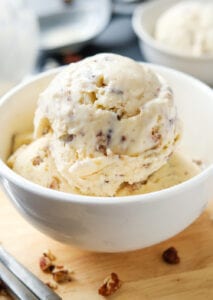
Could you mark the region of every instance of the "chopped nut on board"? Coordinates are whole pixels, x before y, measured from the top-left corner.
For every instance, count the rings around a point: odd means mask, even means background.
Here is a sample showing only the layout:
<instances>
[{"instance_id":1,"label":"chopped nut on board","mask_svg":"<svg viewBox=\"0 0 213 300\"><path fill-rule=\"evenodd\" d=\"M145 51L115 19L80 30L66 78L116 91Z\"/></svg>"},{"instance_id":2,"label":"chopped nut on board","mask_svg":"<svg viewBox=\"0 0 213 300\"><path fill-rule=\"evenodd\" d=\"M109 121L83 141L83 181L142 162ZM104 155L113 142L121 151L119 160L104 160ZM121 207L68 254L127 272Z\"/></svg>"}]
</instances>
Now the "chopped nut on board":
<instances>
[{"instance_id":1,"label":"chopped nut on board","mask_svg":"<svg viewBox=\"0 0 213 300\"><path fill-rule=\"evenodd\" d=\"M54 270L55 266L52 262L47 256L44 255L40 257L39 261L39 265L42 271L46 273L50 273Z\"/></svg>"},{"instance_id":2,"label":"chopped nut on board","mask_svg":"<svg viewBox=\"0 0 213 300\"><path fill-rule=\"evenodd\" d=\"M167 249L163 252L162 257L165 262L169 264L178 264L180 262L180 258L179 258L177 250L173 247L171 247Z\"/></svg>"},{"instance_id":3,"label":"chopped nut on board","mask_svg":"<svg viewBox=\"0 0 213 300\"><path fill-rule=\"evenodd\" d=\"M105 279L103 285L99 288L98 293L103 296L109 296L115 293L121 286L121 282L117 274L115 273L111 273L110 276Z\"/></svg>"},{"instance_id":4,"label":"chopped nut on board","mask_svg":"<svg viewBox=\"0 0 213 300\"><path fill-rule=\"evenodd\" d=\"M48 281L47 283L46 281L46 284L50 289L55 290L58 288L58 285L52 282Z\"/></svg>"},{"instance_id":5,"label":"chopped nut on board","mask_svg":"<svg viewBox=\"0 0 213 300\"><path fill-rule=\"evenodd\" d=\"M50 261L52 261L56 260L56 257L49 249L47 250L43 253L44 256L49 258Z\"/></svg>"},{"instance_id":6,"label":"chopped nut on board","mask_svg":"<svg viewBox=\"0 0 213 300\"><path fill-rule=\"evenodd\" d=\"M52 272L53 280L58 283L63 283L72 281L71 275L69 271L65 269L58 269L60 270L55 270Z\"/></svg>"}]
</instances>

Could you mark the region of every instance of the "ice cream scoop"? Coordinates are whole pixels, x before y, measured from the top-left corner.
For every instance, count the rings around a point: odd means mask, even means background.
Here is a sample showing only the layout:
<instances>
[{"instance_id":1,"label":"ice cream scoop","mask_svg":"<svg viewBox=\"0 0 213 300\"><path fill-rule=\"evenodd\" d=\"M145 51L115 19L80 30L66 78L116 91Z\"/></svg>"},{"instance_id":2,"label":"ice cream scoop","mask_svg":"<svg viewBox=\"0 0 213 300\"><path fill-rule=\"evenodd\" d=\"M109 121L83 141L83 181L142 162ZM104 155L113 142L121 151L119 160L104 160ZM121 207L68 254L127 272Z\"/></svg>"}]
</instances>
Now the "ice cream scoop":
<instances>
[{"instance_id":1,"label":"ice cream scoop","mask_svg":"<svg viewBox=\"0 0 213 300\"><path fill-rule=\"evenodd\" d=\"M213 55L213 4L209 1L183 1L180 3L178 3L170 7L165 12L161 14L156 23L155 30L155 38L160 42L168 47L173 51L192 56Z\"/></svg>"},{"instance_id":2,"label":"ice cream scoop","mask_svg":"<svg viewBox=\"0 0 213 300\"><path fill-rule=\"evenodd\" d=\"M83 194L102 196L111 196L115 195L121 184L125 182L131 184L145 180L151 174L165 164L173 152L180 135L179 123L171 89L163 78L151 71L146 65L142 65L128 58L113 54L99 54L68 66L57 76L40 96L35 115L34 123L35 129L34 136L35 140L48 133L51 137L50 150L57 170L70 186L76 189Z\"/></svg>"}]
</instances>

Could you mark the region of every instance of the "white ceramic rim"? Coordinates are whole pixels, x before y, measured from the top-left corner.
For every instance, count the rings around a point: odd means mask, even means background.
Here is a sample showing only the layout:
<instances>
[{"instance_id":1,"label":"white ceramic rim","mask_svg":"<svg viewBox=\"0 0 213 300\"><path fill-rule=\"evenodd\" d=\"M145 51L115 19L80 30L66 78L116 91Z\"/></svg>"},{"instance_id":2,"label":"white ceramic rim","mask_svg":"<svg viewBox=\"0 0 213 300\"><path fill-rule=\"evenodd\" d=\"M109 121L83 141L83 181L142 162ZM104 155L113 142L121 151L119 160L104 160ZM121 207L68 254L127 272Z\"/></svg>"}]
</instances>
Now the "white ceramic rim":
<instances>
[{"instance_id":1,"label":"white ceramic rim","mask_svg":"<svg viewBox=\"0 0 213 300\"><path fill-rule=\"evenodd\" d=\"M213 176L213 163L197 175L186 181L174 186L158 191L145 194L134 195L128 196L113 197L109 197L91 196L67 193L46 188L39 185L30 181L19 175L12 170L0 159L0 179L4 180L4 178L9 181L25 190L38 195L45 198L48 198L54 201L61 201L85 204L101 205L102 204L107 205L107 204L111 205L140 202L152 202L156 201L163 200L165 196L171 196L171 200L173 195L183 191L183 189L186 190L193 188L193 186L202 181L206 180L212 174ZM57 74L59 70L64 67L59 67L42 73L36 76L32 79L20 84L7 93L1 98L0 103L0 107L14 94L29 84L34 82L44 77L51 75ZM150 64L144 63L151 67L156 67L160 69L172 72L178 76L180 75L184 77L194 81L199 87L207 93L212 96L212 89L197 79L191 76L167 67L163 67L159 65Z\"/></svg>"},{"instance_id":2,"label":"white ceramic rim","mask_svg":"<svg viewBox=\"0 0 213 300\"><path fill-rule=\"evenodd\" d=\"M194 62L197 61L208 61L213 62L213 55L203 56L205 55L197 56L192 56L178 52L167 47L157 41L145 30L140 21L141 14L144 10L144 13L148 7L153 5L153 3L155 3L159 5L160 0L151 0L150 2L146 2L142 3L135 8L132 19L132 25L135 32L138 37L139 38L150 46L167 55L173 56L177 58L188 60L190 60Z\"/></svg>"}]
</instances>

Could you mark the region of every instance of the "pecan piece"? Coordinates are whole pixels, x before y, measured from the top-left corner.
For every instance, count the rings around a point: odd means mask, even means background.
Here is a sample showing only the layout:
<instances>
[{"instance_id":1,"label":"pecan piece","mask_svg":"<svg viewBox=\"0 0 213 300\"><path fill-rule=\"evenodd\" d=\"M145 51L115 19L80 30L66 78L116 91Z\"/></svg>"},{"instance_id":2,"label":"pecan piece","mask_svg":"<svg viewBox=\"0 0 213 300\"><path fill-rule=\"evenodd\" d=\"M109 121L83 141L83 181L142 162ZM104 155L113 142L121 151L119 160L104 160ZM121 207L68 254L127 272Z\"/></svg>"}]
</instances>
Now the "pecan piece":
<instances>
[{"instance_id":1,"label":"pecan piece","mask_svg":"<svg viewBox=\"0 0 213 300\"><path fill-rule=\"evenodd\" d=\"M60 270L55 270L52 272L53 280L58 283L63 283L72 281L71 275L69 271L65 269L58 269Z\"/></svg>"},{"instance_id":2,"label":"pecan piece","mask_svg":"<svg viewBox=\"0 0 213 300\"><path fill-rule=\"evenodd\" d=\"M62 265L56 265L56 269L64 269L64 266Z\"/></svg>"},{"instance_id":3,"label":"pecan piece","mask_svg":"<svg viewBox=\"0 0 213 300\"><path fill-rule=\"evenodd\" d=\"M37 156L33 158L32 161L33 166L37 166L41 164L43 161L43 159L39 156Z\"/></svg>"},{"instance_id":4,"label":"pecan piece","mask_svg":"<svg viewBox=\"0 0 213 300\"><path fill-rule=\"evenodd\" d=\"M46 282L46 284L50 289L55 290L58 288L58 285L52 282Z\"/></svg>"},{"instance_id":5,"label":"pecan piece","mask_svg":"<svg viewBox=\"0 0 213 300\"><path fill-rule=\"evenodd\" d=\"M43 253L43 256L47 257L50 261L52 261L56 260L56 257L49 249L47 250Z\"/></svg>"},{"instance_id":6,"label":"pecan piece","mask_svg":"<svg viewBox=\"0 0 213 300\"><path fill-rule=\"evenodd\" d=\"M107 150L105 145L99 145L97 148L97 150L103 154L103 155L107 156Z\"/></svg>"},{"instance_id":7,"label":"pecan piece","mask_svg":"<svg viewBox=\"0 0 213 300\"><path fill-rule=\"evenodd\" d=\"M109 145L111 141L112 135L112 129L109 129L106 136L106 141L107 145Z\"/></svg>"},{"instance_id":8,"label":"pecan piece","mask_svg":"<svg viewBox=\"0 0 213 300\"><path fill-rule=\"evenodd\" d=\"M96 137L102 137L103 136L103 132L100 130L96 135Z\"/></svg>"},{"instance_id":9,"label":"pecan piece","mask_svg":"<svg viewBox=\"0 0 213 300\"><path fill-rule=\"evenodd\" d=\"M50 182L49 188L56 190L59 190L60 188L60 183L61 183L59 179L57 177L53 177L51 183Z\"/></svg>"},{"instance_id":10,"label":"pecan piece","mask_svg":"<svg viewBox=\"0 0 213 300\"><path fill-rule=\"evenodd\" d=\"M121 142L125 142L127 138L125 137L127 136L123 135L121 137Z\"/></svg>"},{"instance_id":11,"label":"pecan piece","mask_svg":"<svg viewBox=\"0 0 213 300\"><path fill-rule=\"evenodd\" d=\"M203 163L202 160L198 159L193 159L193 162L198 166L202 166Z\"/></svg>"},{"instance_id":12,"label":"pecan piece","mask_svg":"<svg viewBox=\"0 0 213 300\"><path fill-rule=\"evenodd\" d=\"M109 274L111 275L105 279L103 285L99 288L98 293L101 295L106 297L111 295L115 293L121 286L121 282L117 274L113 272L113 273Z\"/></svg>"},{"instance_id":13,"label":"pecan piece","mask_svg":"<svg viewBox=\"0 0 213 300\"><path fill-rule=\"evenodd\" d=\"M40 257L39 261L39 265L41 270L46 273L52 273L53 269L54 271L55 266L52 262L47 256L44 255Z\"/></svg>"},{"instance_id":14,"label":"pecan piece","mask_svg":"<svg viewBox=\"0 0 213 300\"><path fill-rule=\"evenodd\" d=\"M170 264L178 264L180 261L180 256L179 258L177 250L173 247L170 247L164 251L162 255L163 260L167 263Z\"/></svg>"},{"instance_id":15,"label":"pecan piece","mask_svg":"<svg viewBox=\"0 0 213 300\"><path fill-rule=\"evenodd\" d=\"M159 132L159 128L157 127L153 127L151 132L152 138L154 142L160 142L160 141L162 138L162 136Z\"/></svg>"},{"instance_id":16,"label":"pecan piece","mask_svg":"<svg viewBox=\"0 0 213 300\"><path fill-rule=\"evenodd\" d=\"M73 141L76 136L75 134L65 134L63 135L59 138L59 139L64 142L67 143L69 143Z\"/></svg>"}]
</instances>

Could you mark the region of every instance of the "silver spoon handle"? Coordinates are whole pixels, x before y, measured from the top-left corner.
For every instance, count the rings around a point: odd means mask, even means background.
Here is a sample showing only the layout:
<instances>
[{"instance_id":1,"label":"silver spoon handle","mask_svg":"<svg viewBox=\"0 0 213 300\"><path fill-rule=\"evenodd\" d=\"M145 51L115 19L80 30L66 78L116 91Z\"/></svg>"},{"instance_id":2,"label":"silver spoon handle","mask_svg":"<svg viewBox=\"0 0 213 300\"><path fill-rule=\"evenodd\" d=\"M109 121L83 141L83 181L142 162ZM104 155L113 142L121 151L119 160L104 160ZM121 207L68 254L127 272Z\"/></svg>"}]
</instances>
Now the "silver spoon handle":
<instances>
[{"instance_id":1,"label":"silver spoon handle","mask_svg":"<svg viewBox=\"0 0 213 300\"><path fill-rule=\"evenodd\" d=\"M31 291L27 289L28 288L14 276L0 261L0 277L1 279L9 289L9 293L13 295L16 299L25 300L37 300L40 299L36 297Z\"/></svg>"},{"instance_id":2,"label":"silver spoon handle","mask_svg":"<svg viewBox=\"0 0 213 300\"><path fill-rule=\"evenodd\" d=\"M0 248L0 262L14 274L23 284L27 287L41 300L63 300L54 292L39 279L22 265L18 262L16 261L14 257L9 254L1 245ZM29 300L32 298L27 298L25 299ZM5 281L6 285L8 281ZM3 278L1 279L4 281Z\"/></svg>"}]
</instances>

